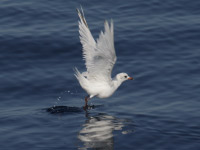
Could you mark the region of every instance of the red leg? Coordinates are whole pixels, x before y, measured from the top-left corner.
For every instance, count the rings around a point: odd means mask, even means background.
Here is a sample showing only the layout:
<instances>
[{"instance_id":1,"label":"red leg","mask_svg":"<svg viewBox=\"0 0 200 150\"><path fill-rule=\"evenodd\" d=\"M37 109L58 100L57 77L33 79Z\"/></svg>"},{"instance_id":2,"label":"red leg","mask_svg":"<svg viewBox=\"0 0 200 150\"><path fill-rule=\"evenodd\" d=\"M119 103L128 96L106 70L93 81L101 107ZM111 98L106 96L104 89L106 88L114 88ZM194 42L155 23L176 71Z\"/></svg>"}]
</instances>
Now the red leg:
<instances>
[{"instance_id":1,"label":"red leg","mask_svg":"<svg viewBox=\"0 0 200 150\"><path fill-rule=\"evenodd\" d=\"M85 110L88 106L87 103L90 97L89 96L89 95L85 97L85 104L84 108Z\"/></svg>"}]
</instances>

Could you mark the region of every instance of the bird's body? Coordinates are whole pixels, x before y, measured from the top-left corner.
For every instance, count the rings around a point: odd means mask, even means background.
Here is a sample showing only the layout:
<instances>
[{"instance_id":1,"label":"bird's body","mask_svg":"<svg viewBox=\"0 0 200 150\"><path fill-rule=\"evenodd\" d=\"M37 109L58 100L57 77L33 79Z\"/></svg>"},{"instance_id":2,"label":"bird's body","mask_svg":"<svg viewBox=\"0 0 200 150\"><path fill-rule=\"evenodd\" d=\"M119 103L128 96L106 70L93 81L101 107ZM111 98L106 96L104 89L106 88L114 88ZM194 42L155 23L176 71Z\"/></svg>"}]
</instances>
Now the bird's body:
<instances>
[{"instance_id":1,"label":"bird's body","mask_svg":"<svg viewBox=\"0 0 200 150\"><path fill-rule=\"evenodd\" d=\"M100 98L106 98L111 96L117 89L121 84L123 81L128 80L132 80L133 78L128 76L126 73L118 73L114 79L111 78L111 74L112 70L117 58L116 57L114 45L114 40L113 23L111 20L110 26L106 20L105 22L105 26L104 24L105 32L101 32L99 38L96 42L92 36L84 16L83 9L82 12L78 9L77 10L80 19L79 24L79 26L80 40L83 47L83 57L85 60L87 71L82 73L79 72L78 69L75 69L76 74L75 75L79 82L81 86L88 94L88 95L85 99L85 107L87 107L87 101L91 98L95 96L99 97Z\"/></svg>"},{"instance_id":2,"label":"bird's body","mask_svg":"<svg viewBox=\"0 0 200 150\"><path fill-rule=\"evenodd\" d=\"M106 98L112 95L114 92L118 87L119 83L118 84L117 80L112 80L109 82L99 79L98 78L94 79L92 77L91 81L90 78L86 77L83 73L81 75L80 73L77 69L76 71L76 75L82 88L87 92L90 97L91 98L95 96L99 97L100 98Z\"/></svg>"}]
</instances>

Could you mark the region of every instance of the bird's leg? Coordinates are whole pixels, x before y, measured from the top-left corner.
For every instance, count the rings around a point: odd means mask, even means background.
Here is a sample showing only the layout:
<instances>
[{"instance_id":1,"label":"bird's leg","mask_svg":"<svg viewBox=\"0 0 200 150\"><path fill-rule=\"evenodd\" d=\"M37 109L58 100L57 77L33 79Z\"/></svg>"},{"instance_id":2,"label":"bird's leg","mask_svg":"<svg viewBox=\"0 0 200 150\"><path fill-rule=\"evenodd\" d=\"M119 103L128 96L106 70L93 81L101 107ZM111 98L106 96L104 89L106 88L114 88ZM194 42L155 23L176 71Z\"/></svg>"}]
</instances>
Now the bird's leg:
<instances>
[{"instance_id":1,"label":"bird's leg","mask_svg":"<svg viewBox=\"0 0 200 150\"><path fill-rule=\"evenodd\" d=\"M89 100L90 96L89 95L85 97L85 104L84 108L85 110L88 106L87 103Z\"/></svg>"}]
</instances>

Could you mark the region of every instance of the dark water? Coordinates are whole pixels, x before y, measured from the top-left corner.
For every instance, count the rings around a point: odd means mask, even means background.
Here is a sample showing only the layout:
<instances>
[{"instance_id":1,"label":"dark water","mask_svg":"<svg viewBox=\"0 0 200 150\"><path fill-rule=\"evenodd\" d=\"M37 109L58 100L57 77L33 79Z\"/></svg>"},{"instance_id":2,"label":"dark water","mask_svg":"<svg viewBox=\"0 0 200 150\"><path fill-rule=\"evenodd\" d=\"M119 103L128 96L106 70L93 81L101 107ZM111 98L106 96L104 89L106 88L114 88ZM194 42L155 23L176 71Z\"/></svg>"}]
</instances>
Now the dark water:
<instances>
[{"instance_id":1,"label":"dark water","mask_svg":"<svg viewBox=\"0 0 200 150\"><path fill-rule=\"evenodd\" d=\"M46 0L0 0L0 100L0 146L2 150L25 149L29 150L42 149L54 150L63 149L110 149L123 150L127 149L146 150L200 150L200 144L200 36L200 1L181 0L177 1L139 0L113 1L81 0L77 1L61 0L52 1ZM115 28L115 46L118 59L112 75L121 72L126 72L133 76L136 80L124 83L112 97L105 99L94 98L90 103L91 107L86 113L82 108L86 94L80 87L74 76L73 68L77 66L83 72L84 62L81 55L81 45L79 39L77 22L78 18L75 8L79 7L81 3L85 11L86 18L94 36L96 38L101 30L105 19L113 19Z\"/></svg>"}]
</instances>

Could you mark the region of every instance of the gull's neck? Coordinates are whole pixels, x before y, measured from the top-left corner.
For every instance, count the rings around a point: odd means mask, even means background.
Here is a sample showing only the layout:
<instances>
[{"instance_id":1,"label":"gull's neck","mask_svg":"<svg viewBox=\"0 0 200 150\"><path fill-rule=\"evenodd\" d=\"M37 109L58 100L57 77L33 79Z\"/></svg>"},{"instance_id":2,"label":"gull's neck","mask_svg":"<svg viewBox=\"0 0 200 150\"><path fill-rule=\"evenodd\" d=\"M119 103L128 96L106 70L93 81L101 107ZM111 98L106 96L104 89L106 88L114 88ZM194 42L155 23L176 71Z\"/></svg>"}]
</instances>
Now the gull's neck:
<instances>
[{"instance_id":1,"label":"gull's neck","mask_svg":"<svg viewBox=\"0 0 200 150\"><path fill-rule=\"evenodd\" d=\"M113 82L114 89L117 90L120 85L121 85L123 81L121 80L116 79L118 78L114 78L112 82Z\"/></svg>"}]
</instances>

